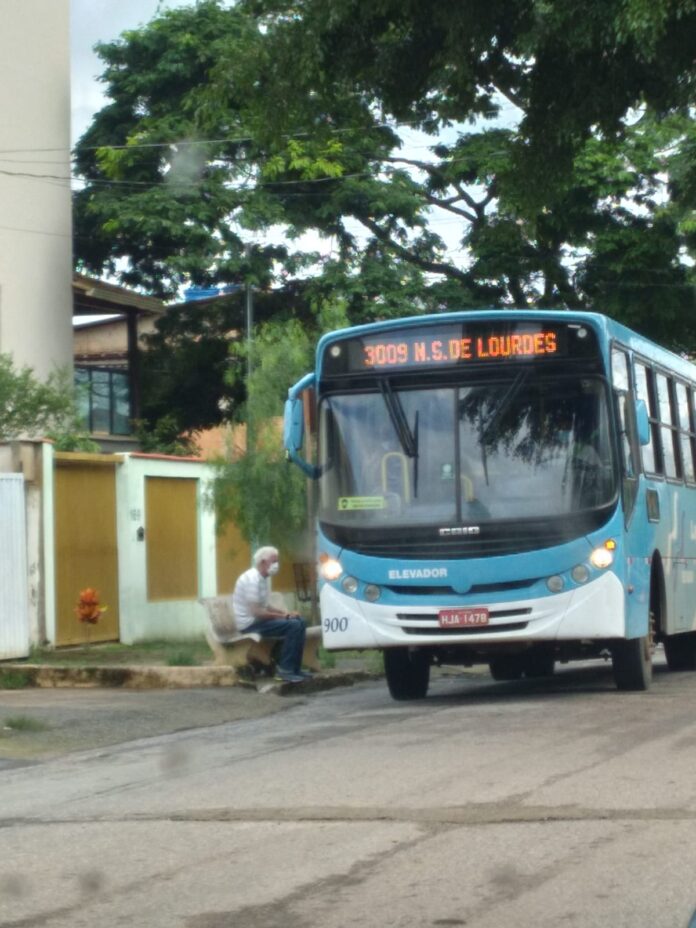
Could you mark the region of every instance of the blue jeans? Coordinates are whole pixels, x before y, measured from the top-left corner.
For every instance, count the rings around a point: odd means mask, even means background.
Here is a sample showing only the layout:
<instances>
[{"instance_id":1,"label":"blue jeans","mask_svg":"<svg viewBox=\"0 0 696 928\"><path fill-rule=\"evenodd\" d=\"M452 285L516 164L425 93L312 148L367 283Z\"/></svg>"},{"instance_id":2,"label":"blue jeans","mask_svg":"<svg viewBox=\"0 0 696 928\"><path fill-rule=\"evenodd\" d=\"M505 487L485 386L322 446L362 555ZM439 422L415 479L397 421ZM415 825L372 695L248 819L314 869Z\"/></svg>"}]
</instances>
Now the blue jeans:
<instances>
[{"instance_id":1,"label":"blue jeans","mask_svg":"<svg viewBox=\"0 0 696 928\"><path fill-rule=\"evenodd\" d=\"M298 674L301 668L305 637L305 623L302 617L298 615L293 615L286 619L269 619L257 620L244 630L257 633L264 637L282 638L282 649L277 669L281 672L291 674Z\"/></svg>"}]
</instances>

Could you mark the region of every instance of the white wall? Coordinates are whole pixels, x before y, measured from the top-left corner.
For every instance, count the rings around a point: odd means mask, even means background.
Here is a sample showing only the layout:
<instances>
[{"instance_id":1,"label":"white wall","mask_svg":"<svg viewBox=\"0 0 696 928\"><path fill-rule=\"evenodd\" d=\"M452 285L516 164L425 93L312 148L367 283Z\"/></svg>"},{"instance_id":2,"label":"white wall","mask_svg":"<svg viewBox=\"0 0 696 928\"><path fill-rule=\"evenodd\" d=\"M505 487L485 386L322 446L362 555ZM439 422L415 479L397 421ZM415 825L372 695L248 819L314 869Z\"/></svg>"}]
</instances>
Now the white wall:
<instances>
[{"instance_id":1,"label":"white wall","mask_svg":"<svg viewBox=\"0 0 696 928\"><path fill-rule=\"evenodd\" d=\"M21 658L28 656L30 636L29 629L26 548L26 521L24 479L21 474L0 474L0 659Z\"/></svg>"},{"instance_id":2,"label":"white wall","mask_svg":"<svg viewBox=\"0 0 696 928\"><path fill-rule=\"evenodd\" d=\"M72 365L72 269L70 171L70 93L69 0L2 0L0 36L0 241L0 352L12 354L17 366L30 365L42 379L56 366Z\"/></svg>"},{"instance_id":3,"label":"white wall","mask_svg":"<svg viewBox=\"0 0 696 928\"><path fill-rule=\"evenodd\" d=\"M56 643L55 454L49 442L0 443L0 475L8 486L13 481L21 482L21 506L15 505L21 517L9 505L9 489L0 502L0 647L0 659L27 654L29 644ZM206 625L205 611L196 599L149 601L147 594L147 544L138 538L138 527L146 529L145 486L147 477L182 478L195 479L198 484L198 509L197 513L199 597L214 596L217 590L217 554L215 514L204 500L210 492L214 471L211 465L193 460L151 457L144 455L124 455L123 462L116 469L116 503L119 593L120 640L127 644L156 639L183 640L202 636Z\"/></svg>"},{"instance_id":4,"label":"white wall","mask_svg":"<svg viewBox=\"0 0 696 928\"><path fill-rule=\"evenodd\" d=\"M0 442L0 475L11 475L23 479L24 493L24 523L25 543L24 566L26 573L25 587L29 637L32 644L41 644L46 640L54 640L55 606L53 591L55 583L54 565L53 476L54 454L52 445L48 442L30 440L13 442ZM7 565L3 563L7 556L0 538L0 574ZM0 625L4 617L0 607ZM4 515L0 511L0 524Z\"/></svg>"}]
</instances>

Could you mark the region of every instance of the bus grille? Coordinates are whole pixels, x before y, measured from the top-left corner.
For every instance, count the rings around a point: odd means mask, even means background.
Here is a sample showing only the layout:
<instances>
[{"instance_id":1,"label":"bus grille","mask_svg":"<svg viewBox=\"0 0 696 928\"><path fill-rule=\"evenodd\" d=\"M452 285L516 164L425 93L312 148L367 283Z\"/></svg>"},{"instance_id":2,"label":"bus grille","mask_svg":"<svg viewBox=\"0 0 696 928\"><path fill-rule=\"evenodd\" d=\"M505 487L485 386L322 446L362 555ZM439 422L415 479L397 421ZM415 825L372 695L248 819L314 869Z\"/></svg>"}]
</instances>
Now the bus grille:
<instances>
[{"instance_id":1,"label":"bus grille","mask_svg":"<svg viewBox=\"0 0 696 928\"><path fill-rule=\"evenodd\" d=\"M403 534L400 541L376 541L359 539L346 545L357 553L371 556L408 559L433 560L478 558L492 556L502 556L543 549L564 543L569 540L569 532L548 532L543 537L535 533L527 536L488 538L474 537L463 539L431 540L415 539L403 540Z\"/></svg>"},{"instance_id":2,"label":"bus grille","mask_svg":"<svg viewBox=\"0 0 696 928\"><path fill-rule=\"evenodd\" d=\"M463 636L472 637L477 635L525 630L528 624L527 622L518 622L516 623L509 623L493 626L476 627L454 628L440 628L439 626L429 627L416 627L404 626L403 630L409 635L418 636L426 636L459 637Z\"/></svg>"},{"instance_id":3,"label":"bus grille","mask_svg":"<svg viewBox=\"0 0 696 928\"><path fill-rule=\"evenodd\" d=\"M413 597L424 596L448 596L457 595L458 591L450 586L420 586L391 584L384 587L390 591L398 595ZM511 581L503 581L486 584L476 584L471 586L467 592L468 594L479 595L527 589L535 584L539 578Z\"/></svg>"},{"instance_id":4,"label":"bus grille","mask_svg":"<svg viewBox=\"0 0 696 928\"><path fill-rule=\"evenodd\" d=\"M585 536L604 524L613 509L613 505L605 508L574 514L572 518L567 516L533 520L481 523L479 535L441 537L436 526L420 526L385 527L378 530L366 527L342 526L322 522L321 527L327 538L339 546L363 555L393 559L412 560L448 560L504 556L531 551L540 551Z\"/></svg>"}]
</instances>

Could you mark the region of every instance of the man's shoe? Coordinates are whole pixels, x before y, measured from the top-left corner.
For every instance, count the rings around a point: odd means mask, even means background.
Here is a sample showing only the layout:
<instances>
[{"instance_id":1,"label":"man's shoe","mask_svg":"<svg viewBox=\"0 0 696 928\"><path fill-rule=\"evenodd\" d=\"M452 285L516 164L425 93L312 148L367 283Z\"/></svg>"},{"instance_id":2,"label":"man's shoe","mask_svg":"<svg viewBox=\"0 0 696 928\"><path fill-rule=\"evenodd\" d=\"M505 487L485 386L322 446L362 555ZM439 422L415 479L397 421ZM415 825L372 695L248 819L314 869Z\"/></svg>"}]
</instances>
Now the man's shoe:
<instances>
[{"instance_id":1,"label":"man's shoe","mask_svg":"<svg viewBox=\"0 0 696 928\"><path fill-rule=\"evenodd\" d=\"M275 676L276 681L281 682L293 684L302 682L306 679L303 675L291 673L277 672L276 677Z\"/></svg>"},{"instance_id":2,"label":"man's shoe","mask_svg":"<svg viewBox=\"0 0 696 928\"><path fill-rule=\"evenodd\" d=\"M308 680L309 679L313 679L314 677L314 673L304 670L300 670L299 675Z\"/></svg>"}]
</instances>

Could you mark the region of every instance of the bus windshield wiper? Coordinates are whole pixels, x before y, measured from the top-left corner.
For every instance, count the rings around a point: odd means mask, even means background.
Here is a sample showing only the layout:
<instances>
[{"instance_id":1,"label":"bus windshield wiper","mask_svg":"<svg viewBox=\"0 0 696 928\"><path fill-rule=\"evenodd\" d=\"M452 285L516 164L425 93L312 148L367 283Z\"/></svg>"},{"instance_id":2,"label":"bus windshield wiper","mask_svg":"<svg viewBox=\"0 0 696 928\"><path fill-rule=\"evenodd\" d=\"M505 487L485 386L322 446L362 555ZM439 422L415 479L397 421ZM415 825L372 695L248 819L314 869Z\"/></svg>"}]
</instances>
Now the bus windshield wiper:
<instances>
[{"instance_id":1,"label":"bus windshield wiper","mask_svg":"<svg viewBox=\"0 0 696 928\"><path fill-rule=\"evenodd\" d=\"M485 444L485 441L493 430L494 426L497 426L503 414L509 407L512 400L518 393L528 376L529 372L528 370L520 370L514 378L500 400L482 425L480 435L480 441L482 448Z\"/></svg>"},{"instance_id":2,"label":"bus windshield wiper","mask_svg":"<svg viewBox=\"0 0 696 928\"><path fill-rule=\"evenodd\" d=\"M399 397L393 390L390 382L387 378L380 380L380 389L391 420L404 452L408 457L418 459L418 419L416 416L415 435L409 425Z\"/></svg>"}]
</instances>

